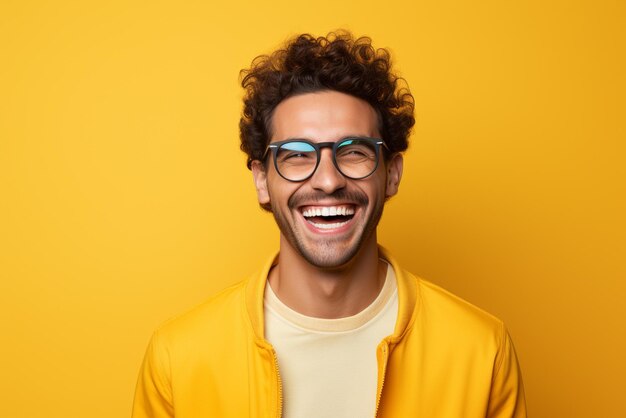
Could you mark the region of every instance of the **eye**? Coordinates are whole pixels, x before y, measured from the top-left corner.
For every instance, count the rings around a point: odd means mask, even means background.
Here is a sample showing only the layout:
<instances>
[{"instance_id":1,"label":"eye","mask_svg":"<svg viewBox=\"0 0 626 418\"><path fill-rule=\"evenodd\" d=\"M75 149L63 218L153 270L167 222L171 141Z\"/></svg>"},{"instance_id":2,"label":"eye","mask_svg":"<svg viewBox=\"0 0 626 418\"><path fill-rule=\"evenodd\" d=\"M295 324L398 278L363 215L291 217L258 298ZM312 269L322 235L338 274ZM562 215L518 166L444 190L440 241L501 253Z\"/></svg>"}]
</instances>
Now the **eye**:
<instances>
[{"instance_id":1,"label":"eye","mask_svg":"<svg viewBox=\"0 0 626 418\"><path fill-rule=\"evenodd\" d=\"M283 160L296 159L309 158L311 157L310 153L302 152L290 152L285 154L280 156Z\"/></svg>"},{"instance_id":2,"label":"eye","mask_svg":"<svg viewBox=\"0 0 626 418\"><path fill-rule=\"evenodd\" d=\"M354 147L356 148L351 148L345 151L344 154L346 154L356 156L365 156L367 155L362 148L358 148Z\"/></svg>"},{"instance_id":3,"label":"eye","mask_svg":"<svg viewBox=\"0 0 626 418\"><path fill-rule=\"evenodd\" d=\"M353 144L349 145L343 146L337 150L337 158L342 160L357 161L365 159L370 159L375 158L375 151L366 145L362 144Z\"/></svg>"}]
</instances>

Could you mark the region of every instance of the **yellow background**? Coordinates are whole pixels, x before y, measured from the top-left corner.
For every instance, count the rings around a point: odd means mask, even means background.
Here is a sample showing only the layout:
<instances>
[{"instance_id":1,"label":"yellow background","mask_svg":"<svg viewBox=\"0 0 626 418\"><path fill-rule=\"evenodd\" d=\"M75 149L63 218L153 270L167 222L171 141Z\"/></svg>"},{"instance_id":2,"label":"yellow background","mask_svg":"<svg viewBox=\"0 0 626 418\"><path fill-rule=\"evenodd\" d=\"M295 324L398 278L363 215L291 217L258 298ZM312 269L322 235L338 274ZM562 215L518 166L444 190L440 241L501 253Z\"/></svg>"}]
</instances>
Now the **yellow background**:
<instances>
[{"instance_id":1,"label":"yellow background","mask_svg":"<svg viewBox=\"0 0 626 418\"><path fill-rule=\"evenodd\" d=\"M391 47L397 66L415 94L417 121L399 195L388 203L379 238L411 270L501 317L510 327L524 372L529 409L533 418L625 417L626 260L625 35L626 7L624 1L357 1L274 2L144 1L2 1L0 8L0 416L4 417L128 417L136 376L148 338L155 326L256 270L278 243L272 217L259 211L244 155L238 149L238 120L241 108L238 74L257 54L269 52L292 34L344 28L372 36L377 46Z\"/></svg>"}]
</instances>

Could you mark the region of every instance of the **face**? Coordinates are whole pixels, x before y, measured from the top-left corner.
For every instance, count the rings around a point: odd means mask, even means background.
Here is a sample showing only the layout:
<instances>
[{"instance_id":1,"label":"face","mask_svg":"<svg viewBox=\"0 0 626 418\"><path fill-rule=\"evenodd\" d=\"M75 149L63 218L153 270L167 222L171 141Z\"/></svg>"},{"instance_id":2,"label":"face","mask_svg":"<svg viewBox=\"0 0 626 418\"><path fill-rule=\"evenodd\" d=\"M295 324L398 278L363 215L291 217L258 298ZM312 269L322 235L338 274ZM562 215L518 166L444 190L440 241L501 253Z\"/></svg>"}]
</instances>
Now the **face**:
<instances>
[{"instance_id":1,"label":"face","mask_svg":"<svg viewBox=\"0 0 626 418\"><path fill-rule=\"evenodd\" d=\"M281 177L276 171L272 160L265 166L261 161L253 161L252 168L260 204L270 204L281 233L281 252L285 244L311 264L320 268L339 268L349 263L365 245L376 245L376 227L382 214L385 199L396 194L402 171L402 158L400 154L394 155L386 164L382 156L375 172L367 178L358 180L348 179L338 172L332 161L332 149L324 148L321 152L321 160L313 176L302 182L291 182ZM298 138L318 142L335 142L349 136L380 137L377 113L367 102L346 94L333 91L324 91L294 96L284 100L275 109L272 120L272 133L271 142Z\"/></svg>"}]
</instances>

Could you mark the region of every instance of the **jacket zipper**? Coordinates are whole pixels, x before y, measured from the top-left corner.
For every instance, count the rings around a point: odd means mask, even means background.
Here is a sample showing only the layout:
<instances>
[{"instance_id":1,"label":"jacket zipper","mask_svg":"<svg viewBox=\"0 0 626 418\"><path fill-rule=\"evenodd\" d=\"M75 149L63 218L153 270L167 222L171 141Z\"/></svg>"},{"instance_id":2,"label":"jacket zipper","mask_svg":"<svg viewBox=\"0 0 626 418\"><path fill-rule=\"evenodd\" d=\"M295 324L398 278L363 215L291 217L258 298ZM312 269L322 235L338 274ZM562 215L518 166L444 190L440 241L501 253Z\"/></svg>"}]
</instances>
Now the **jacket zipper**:
<instances>
[{"instance_id":1,"label":"jacket zipper","mask_svg":"<svg viewBox=\"0 0 626 418\"><path fill-rule=\"evenodd\" d=\"M282 381L279 368L277 356L275 350L271 348L271 352L274 362L277 381L277 387L278 391L277 395L278 399L277 412L277 418L282 418L282 408L283 404L282 391Z\"/></svg>"},{"instance_id":2,"label":"jacket zipper","mask_svg":"<svg viewBox=\"0 0 626 418\"><path fill-rule=\"evenodd\" d=\"M388 358L388 347L385 342L382 347L382 355L383 359L382 370L382 378L380 384L379 390L377 396L376 407L374 417L378 417L380 403L381 401L383 388L384 386L386 373L386 369Z\"/></svg>"}]
</instances>

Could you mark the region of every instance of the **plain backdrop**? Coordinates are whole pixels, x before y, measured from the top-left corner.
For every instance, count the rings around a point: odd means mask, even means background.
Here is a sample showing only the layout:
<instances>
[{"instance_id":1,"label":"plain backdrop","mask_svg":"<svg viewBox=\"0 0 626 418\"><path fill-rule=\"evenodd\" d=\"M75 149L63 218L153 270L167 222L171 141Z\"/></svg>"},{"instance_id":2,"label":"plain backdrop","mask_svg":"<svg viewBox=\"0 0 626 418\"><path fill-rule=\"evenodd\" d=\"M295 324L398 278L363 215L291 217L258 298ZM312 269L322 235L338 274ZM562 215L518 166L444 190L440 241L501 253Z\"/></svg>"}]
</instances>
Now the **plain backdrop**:
<instances>
[{"instance_id":1,"label":"plain backdrop","mask_svg":"<svg viewBox=\"0 0 626 418\"><path fill-rule=\"evenodd\" d=\"M254 272L277 247L278 234L272 218L258 208L250 174L237 144L242 92L237 77L256 55L269 52L298 32L320 35L341 27L373 38L376 46L390 48L398 71L406 78L416 99L416 120L399 195L389 202L379 230L380 241L410 270L502 318L510 329L523 369L530 415L536 418L625 417L626 259L625 32L626 5L620 0L558 1L369 1L111 1L107 2L2 0L0 10L0 415L4 418L101 418L129 416L136 377L148 339L156 326Z\"/></svg>"}]
</instances>

